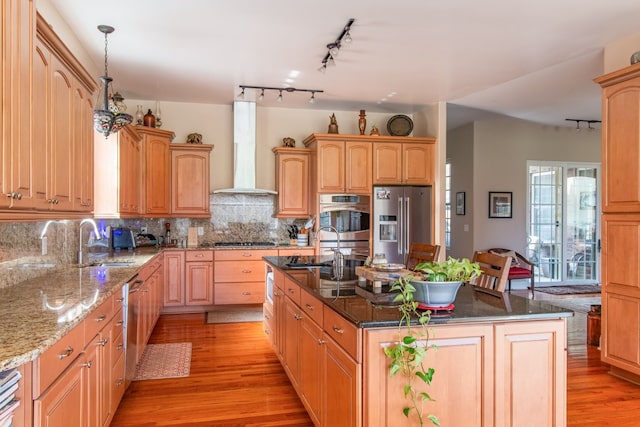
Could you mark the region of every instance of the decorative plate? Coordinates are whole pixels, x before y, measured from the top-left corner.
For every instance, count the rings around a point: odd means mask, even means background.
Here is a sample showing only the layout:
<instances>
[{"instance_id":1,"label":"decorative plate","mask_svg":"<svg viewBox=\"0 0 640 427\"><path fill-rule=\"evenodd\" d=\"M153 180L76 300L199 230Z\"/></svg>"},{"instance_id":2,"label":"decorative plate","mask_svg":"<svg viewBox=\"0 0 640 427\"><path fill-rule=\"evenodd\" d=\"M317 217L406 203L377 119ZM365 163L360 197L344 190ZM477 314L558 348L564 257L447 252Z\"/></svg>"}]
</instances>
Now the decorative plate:
<instances>
[{"instance_id":1,"label":"decorative plate","mask_svg":"<svg viewBox=\"0 0 640 427\"><path fill-rule=\"evenodd\" d=\"M406 267L405 266L404 264L379 264L373 266L375 270L385 272L392 272L401 270Z\"/></svg>"},{"instance_id":2,"label":"decorative plate","mask_svg":"<svg viewBox=\"0 0 640 427\"><path fill-rule=\"evenodd\" d=\"M406 136L410 135L413 129L413 122L409 116L403 115L395 115L388 120L387 125L387 130L390 135L395 136Z\"/></svg>"}]
</instances>

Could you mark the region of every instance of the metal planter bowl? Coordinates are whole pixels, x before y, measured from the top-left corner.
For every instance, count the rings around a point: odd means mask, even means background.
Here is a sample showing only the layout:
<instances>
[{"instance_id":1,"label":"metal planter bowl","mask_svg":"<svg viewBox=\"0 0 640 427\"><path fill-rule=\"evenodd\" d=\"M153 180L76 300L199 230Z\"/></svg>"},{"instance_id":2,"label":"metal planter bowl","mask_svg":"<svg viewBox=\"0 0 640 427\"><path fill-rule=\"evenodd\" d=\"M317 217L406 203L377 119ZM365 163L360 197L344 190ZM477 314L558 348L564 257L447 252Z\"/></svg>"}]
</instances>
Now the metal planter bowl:
<instances>
[{"instance_id":1,"label":"metal planter bowl","mask_svg":"<svg viewBox=\"0 0 640 427\"><path fill-rule=\"evenodd\" d=\"M410 282L416 290L414 293L414 299L430 307L438 308L441 307L446 307L454 302L458 291L463 282L433 282L413 280Z\"/></svg>"}]
</instances>

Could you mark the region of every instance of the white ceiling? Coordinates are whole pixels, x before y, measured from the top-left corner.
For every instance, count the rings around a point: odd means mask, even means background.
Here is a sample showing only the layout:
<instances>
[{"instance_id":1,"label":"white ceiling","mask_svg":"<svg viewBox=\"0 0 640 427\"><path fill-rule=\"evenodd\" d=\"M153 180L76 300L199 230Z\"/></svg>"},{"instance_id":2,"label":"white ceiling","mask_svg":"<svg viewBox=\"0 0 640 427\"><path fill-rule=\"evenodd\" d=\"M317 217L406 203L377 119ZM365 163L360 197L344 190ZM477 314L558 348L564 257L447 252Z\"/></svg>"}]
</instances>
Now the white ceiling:
<instances>
[{"instance_id":1,"label":"white ceiling","mask_svg":"<svg viewBox=\"0 0 640 427\"><path fill-rule=\"evenodd\" d=\"M100 23L114 26L116 31L109 36L109 73L114 79L115 87L125 98L220 104L231 104L243 85L304 88L324 90L311 106L306 93L284 93L284 103L275 103L277 92L267 92L262 106L373 111L407 114L439 101L452 103L449 128L463 122L473 113L489 111L552 125L575 126L564 118L600 119L600 88L591 80L603 73L602 47L627 35L637 33L640 20L640 0L539 0L533 1L477 0L335 0L313 1L289 0L234 0L230 1L188 0L173 1L161 0L49 0L94 59L96 69L103 70L104 37L96 28ZM338 37L349 18L356 18L351 30L353 41L341 49L335 65L323 74L317 71L327 51L326 45ZM300 74L290 84L285 81L293 69Z\"/></svg>"}]
</instances>

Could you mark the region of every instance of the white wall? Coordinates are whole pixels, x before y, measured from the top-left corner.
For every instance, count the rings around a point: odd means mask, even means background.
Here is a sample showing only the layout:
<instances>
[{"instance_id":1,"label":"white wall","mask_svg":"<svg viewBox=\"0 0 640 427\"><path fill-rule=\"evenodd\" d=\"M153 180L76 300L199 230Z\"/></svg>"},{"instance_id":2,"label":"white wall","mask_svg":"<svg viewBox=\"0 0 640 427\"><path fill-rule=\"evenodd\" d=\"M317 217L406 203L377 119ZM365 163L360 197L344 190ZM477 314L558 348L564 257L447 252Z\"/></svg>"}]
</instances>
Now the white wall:
<instances>
[{"instance_id":1,"label":"white wall","mask_svg":"<svg viewBox=\"0 0 640 427\"><path fill-rule=\"evenodd\" d=\"M451 131L447 136L447 159L451 164L451 218L451 242L448 255L457 258L472 258L474 245L473 238L474 226L473 221L475 212L473 203L474 187L473 141L474 133L474 124L468 124ZM456 215L455 209L456 205L455 197L458 192L465 192L465 215ZM466 225L468 229L464 230Z\"/></svg>"},{"instance_id":2,"label":"white wall","mask_svg":"<svg viewBox=\"0 0 640 427\"><path fill-rule=\"evenodd\" d=\"M471 200L473 212L473 242L474 250L496 247L507 247L524 252L526 245L526 205L527 183L526 164L527 160L561 161L574 162L601 162L601 138L599 130L590 132L583 130L578 132L571 128L539 125L531 122L505 117L505 118L476 122L474 126L473 139L473 196ZM513 191L513 219L488 219L488 191Z\"/></svg>"}]
</instances>

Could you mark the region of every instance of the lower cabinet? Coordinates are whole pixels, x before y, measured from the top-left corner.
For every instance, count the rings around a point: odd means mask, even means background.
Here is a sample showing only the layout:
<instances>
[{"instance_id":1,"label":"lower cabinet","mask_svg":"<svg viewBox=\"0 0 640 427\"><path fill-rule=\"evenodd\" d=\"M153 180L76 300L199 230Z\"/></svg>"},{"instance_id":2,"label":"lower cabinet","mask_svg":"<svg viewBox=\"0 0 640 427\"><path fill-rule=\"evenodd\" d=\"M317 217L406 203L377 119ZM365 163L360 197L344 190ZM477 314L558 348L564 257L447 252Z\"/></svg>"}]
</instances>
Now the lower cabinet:
<instances>
[{"instance_id":1,"label":"lower cabinet","mask_svg":"<svg viewBox=\"0 0 640 427\"><path fill-rule=\"evenodd\" d=\"M186 299L185 303L187 306L196 305L210 305L214 303L213 284L213 251L186 251L186 262L185 277Z\"/></svg>"},{"instance_id":2,"label":"lower cabinet","mask_svg":"<svg viewBox=\"0 0 640 427\"><path fill-rule=\"evenodd\" d=\"M278 256L278 249L238 250L220 250L215 252L214 273L214 304L222 305L262 304L265 300L265 266L262 256Z\"/></svg>"}]
</instances>

